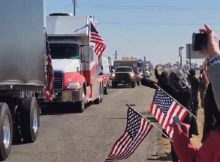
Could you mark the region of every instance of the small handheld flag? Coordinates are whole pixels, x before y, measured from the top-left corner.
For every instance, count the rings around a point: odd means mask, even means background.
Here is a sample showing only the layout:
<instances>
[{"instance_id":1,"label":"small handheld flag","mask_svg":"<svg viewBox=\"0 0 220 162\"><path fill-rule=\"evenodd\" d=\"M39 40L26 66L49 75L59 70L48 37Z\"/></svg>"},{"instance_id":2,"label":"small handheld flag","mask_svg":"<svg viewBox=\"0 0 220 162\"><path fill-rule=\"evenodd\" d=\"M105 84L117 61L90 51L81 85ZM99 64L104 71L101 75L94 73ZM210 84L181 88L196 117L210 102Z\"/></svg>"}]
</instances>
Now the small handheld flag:
<instances>
[{"instance_id":1,"label":"small handheld flag","mask_svg":"<svg viewBox=\"0 0 220 162\"><path fill-rule=\"evenodd\" d=\"M171 138L172 138L173 132L173 128L170 127L170 125L173 121L173 117L176 116L178 116L181 122L182 122L188 113L188 110L179 103L169 95L163 90L162 90L159 86L157 90L156 90L154 98L151 105L150 112L154 115L156 120L158 120L159 123L169 136Z\"/></svg>"},{"instance_id":2,"label":"small handheld flag","mask_svg":"<svg viewBox=\"0 0 220 162\"><path fill-rule=\"evenodd\" d=\"M152 128L153 127L150 123L149 121L144 118L130 107L129 106L127 113L127 124L126 129L122 136L116 141L110 153L105 161L107 162L112 161L114 161L126 159L131 155L132 155L137 148L143 140L148 134Z\"/></svg>"}]
</instances>

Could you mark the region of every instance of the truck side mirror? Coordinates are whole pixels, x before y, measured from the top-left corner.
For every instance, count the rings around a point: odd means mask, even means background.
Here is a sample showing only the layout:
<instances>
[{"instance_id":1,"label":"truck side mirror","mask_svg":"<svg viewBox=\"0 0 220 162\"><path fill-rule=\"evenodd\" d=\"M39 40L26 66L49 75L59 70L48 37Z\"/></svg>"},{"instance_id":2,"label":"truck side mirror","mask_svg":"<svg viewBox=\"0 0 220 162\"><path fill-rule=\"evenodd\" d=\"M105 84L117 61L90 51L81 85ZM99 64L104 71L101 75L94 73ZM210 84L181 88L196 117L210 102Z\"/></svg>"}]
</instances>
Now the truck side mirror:
<instances>
[{"instance_id":1,"label":"truck side mirror","mask_svg":"<svg viewBox=\"0 0 220 162\"><path fill-rule=\"evenodd\" d=\"M85 61L85 58L83 56L83 46L80 46L80 50L79 54L80 58L80 61L83 62Z\"/></svg>"}]
</instances>

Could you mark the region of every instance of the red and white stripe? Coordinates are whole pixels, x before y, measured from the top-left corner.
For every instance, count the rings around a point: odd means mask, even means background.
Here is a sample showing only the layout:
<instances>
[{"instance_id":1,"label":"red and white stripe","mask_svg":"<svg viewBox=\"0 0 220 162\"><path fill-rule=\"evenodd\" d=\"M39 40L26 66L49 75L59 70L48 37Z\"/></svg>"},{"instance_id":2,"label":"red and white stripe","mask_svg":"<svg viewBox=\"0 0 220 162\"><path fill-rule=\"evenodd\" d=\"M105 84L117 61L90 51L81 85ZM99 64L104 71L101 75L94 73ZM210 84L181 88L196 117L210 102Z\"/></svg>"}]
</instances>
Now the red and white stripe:
<instances>
[{"instance_id":1,"label":"red and white stripe","mask_svg":"<svg viewBox=\"0 0 220 162\"><path fill-rule=\"evenodd\" d=\"M97 57L100 57L104 51L106 47L106 44L105 43L99 34L95 32L91 32L91 42L95 43L95 47L94 49L95 53L99 56Z\"/></svg>"},{"instance_id":2,"label":"red and white stripe","mask_svg":"<svg viewBox=\"0 0 220 162\"><path fill-rule=\"evenodd\" d=\"M116 142L113 147L112 150L108 156L108 158L104 161L108 162L111 161L115 161L119 160L126 159L131 155L133 154L133 153L137 148L143 140L148 134L152 128L153 127L146 119L142 118L141 121L141 127L139 131L137 137L136 135L135 139L132 139L129 133L126 130L124 133Z\"/></svg>"},{"instance_id":3,"label":"red and white stripe","mask_svg":"<svg viewBox=\"0 0 220 162\"><path fill-rule=\"evenodd\" d=\"M173 134L173 130L170 126L170 125L173 121L173 117L176 116L178 116L181 122L185 118L188 113L187 109L183 107L174 100L169 109L166 115L165 115L159 107L153 102L152 102L151 106L150 111L155 117L155 118L166 132L169 136L171 139Z\"/></svg>"}]
</instances>

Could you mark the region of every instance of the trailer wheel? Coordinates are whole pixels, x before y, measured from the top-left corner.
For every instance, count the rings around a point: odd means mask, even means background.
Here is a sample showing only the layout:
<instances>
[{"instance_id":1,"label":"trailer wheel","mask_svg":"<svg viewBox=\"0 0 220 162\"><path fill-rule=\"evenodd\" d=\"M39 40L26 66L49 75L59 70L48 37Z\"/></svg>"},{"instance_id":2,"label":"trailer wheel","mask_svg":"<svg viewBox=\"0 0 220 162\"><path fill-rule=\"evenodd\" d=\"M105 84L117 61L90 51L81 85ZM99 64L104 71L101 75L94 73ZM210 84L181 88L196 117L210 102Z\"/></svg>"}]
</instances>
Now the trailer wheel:
<instances>
[{"instance_id":1,"label":"trailer wheel","mask_svg":"<svg viewBox=\"0 0 220 162\"><path fill-rule=\"evenodd\" d=\"M12 120L11 113L7 104L5 103L0 103L0 160L5 160L8 156L10 152L11 148L12 140Z\"/></svg>"},{"instance_id":2,"label":"trailer wheel","mask_svg":"<svg viewBox=\"0 0 220 162\"><path fill-rule=\"evenodd\" d=\"M39 130L40 121L39 114L39 109L38 104L35 97L28 97L30 98L26 98L22 99L21 116L21 133L23 138L23 142L34 142L37 138Z\"/></svg>"}]
</instances>

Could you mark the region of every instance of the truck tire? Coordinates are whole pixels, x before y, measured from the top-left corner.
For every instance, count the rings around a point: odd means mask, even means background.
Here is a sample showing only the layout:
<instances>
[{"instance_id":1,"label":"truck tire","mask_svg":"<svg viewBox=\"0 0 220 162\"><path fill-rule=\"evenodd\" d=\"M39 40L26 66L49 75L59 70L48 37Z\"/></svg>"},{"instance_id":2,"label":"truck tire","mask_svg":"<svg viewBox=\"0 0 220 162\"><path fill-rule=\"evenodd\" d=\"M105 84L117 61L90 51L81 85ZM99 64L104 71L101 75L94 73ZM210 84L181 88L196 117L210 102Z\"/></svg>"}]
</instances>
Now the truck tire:
<instances>
[{"instance_id":1,"label":"truck tire","mask_svg":"<svg viewBox=\"0 0 220 162\"><path fill-rule=\"evenodd\" d=\"M112 87L115 88L117 87L117 83L116 82L112 82Z\"/></svg>"},{"instance_id":2,"label":"truck tire","mask_svg":"<svg viewBox=\"0 0 220 162\"><path fill-rule=\"evenodd\" d=\"M97 104L101 103L103 100L103 90L101 89L103 89L100 85L99 90L99 92L98 97L99 98L95 99L94 103Z\"/></svg>"},{"instance_id":3,"label":"truck tire","mask_svg":"<svg viewBox=\"0 0 220 162\"><path fill-rule=\"evenodd\" d=\"M107 84L104 88L104 93L106 96L109 92L109 85Z\"/></svg>"},{"instance_id":4,"label":"truck tire","mask_svg":"<svg viewBox=\"0 0 220 162\"><path fill-rule=\"evenodd\" d=\"M12 124L13 126L12 120L11 113L7 104L1 102L0 105L0 160L5 160L8 156L10 152L11 148L12 140Z\"/></svg>"},{"instance_id":5,"label":"truck tire","mask_svg":"<svg viewBox=\"0 0 220 162\"><path fill-rule=\"evenodd\" d=\"M80 113L84 112L85 108L85 101L83 100L84 101L79 101L74 104L76 105L78 110Z\"/></svg>"},{"instance_id":6,"label":"truck tire","mask_svg":"<svg viewBox=\"0 0 220 162\"><path fill-rule=\"evenodd\" d=\"M21 112L21 133L23 138L23 142L34 142L37 138L39 130L40 120L39 109L37 101L35 97L30 97L22 99Z\"/></svg>"},{"instance_id":7,"label":"truck tire","mask_svg":"<svg viewBox=\"0 0 220 162\"><path fill-rule=\"evenodd\" d=\"M135 88L136 86L135 82L134 80L131 84L132 88Z\"/></svg>"},{"instance_id":8,"label":"truck tire","mask_svg":"<svg viewBox=\"0 0 220 162\"><path fill-rule=\"evenodd\" d=\"M100 88L100 96L101 94L100 102L103 102L104 96L104 89L103 91L104 87L102 85Z\"/></svg>"}]
</instances>

